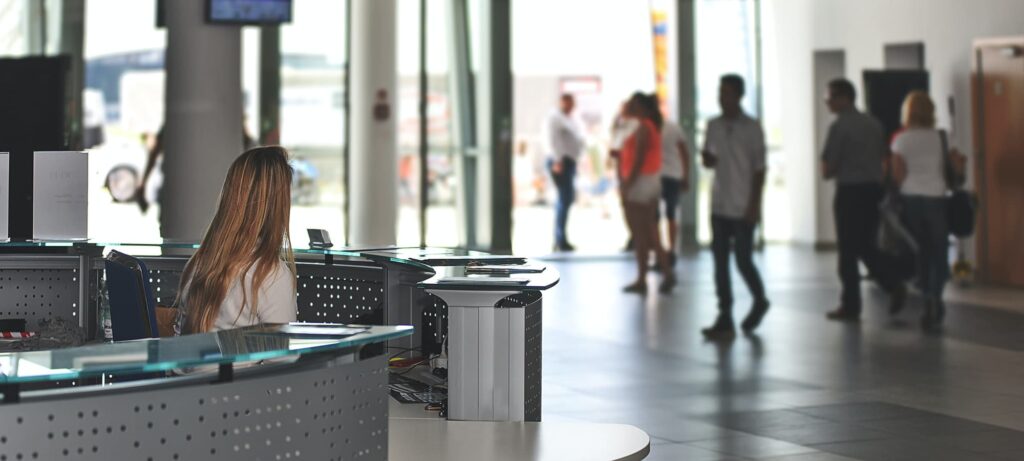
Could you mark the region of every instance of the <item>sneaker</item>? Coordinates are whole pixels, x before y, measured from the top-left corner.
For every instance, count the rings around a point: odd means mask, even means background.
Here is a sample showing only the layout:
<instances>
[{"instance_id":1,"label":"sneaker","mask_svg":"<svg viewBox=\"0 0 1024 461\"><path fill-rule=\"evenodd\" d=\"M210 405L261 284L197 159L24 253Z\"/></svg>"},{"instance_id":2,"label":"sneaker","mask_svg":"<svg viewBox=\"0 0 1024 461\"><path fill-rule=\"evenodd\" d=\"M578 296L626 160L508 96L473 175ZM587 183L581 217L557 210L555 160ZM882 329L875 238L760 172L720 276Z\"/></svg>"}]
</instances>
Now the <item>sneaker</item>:
<instances>
[{"instance_id":1,"label":"sneaker","mask_svg":"<svg viewBox=\"0 0 1024 461\"><path fill-rule=\"evenodd\" d=\"M769 310L770 304L768 300L764 299L765 300L755 301L749 313L743 321L741 326L744 331L748 333L754 331L759 326L768 310Z\"/></svg>"},{"instance_id":2,"label":"sneaker","mask_svg":"<svg viewBox=\"0 0 1024 461\"><path fill-rule=\"evenodd\" d=\"M731 317L719 315L715 322L712 326L705 328L701 331L705 338L709 340L724 339L732 339L735 335L735 328Z\"/></svg>"},{"instance_id":3,"label":"sneaker","mask_svg":"<svg viewBox=\"0 0 1024 461\"><path fill-rule=\"evenodd\" d=\"M845 322L858 322L860 319L860 313L841 307L840 307L828 312L825 316L830 320Z\"/></svg>"},{"instance_id":4,"label":"sneaker","mask_svg":"<svg viewBox=\"0 0 1024 461\"><path fill-rule=\"evenodd\" d=\"M897 315L903 310L906 304L907 290L904 283L899 282L890 293L890 300L889 309L890 315Z\"/></svg>"}]
</instances>

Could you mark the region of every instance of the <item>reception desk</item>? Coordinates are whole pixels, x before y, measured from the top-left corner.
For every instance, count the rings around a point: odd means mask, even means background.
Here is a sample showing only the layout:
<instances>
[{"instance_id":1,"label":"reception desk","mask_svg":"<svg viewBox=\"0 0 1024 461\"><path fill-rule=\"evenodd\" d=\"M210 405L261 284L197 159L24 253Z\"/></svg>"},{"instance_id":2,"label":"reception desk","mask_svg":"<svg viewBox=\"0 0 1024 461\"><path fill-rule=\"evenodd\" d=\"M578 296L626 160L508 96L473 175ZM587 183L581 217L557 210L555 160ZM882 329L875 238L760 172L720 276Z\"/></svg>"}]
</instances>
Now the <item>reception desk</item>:
<instances>
[{"instance_id":1,"label":"reception desk","mask_svg":"<svg viewBox=\"0 0 1024 461\"><path fill-rule=\"evenodd\" d=\"M541 293L559 282L557 270L520 258L444 248L355 247L332 249L296 248L298 321L375 325L414 325L411 334L387 340L395 355L432 355L448 366L450 415L453 419L499 421L539 421L541 417ZM105 297L102 256L110 248L142 259L149 269L157 305L174 305L183 267L197 245L185 242L0 242L0 318L25 318L31 331L40 321L57 319L78 328L84 341L103 341ZM494 284L501 277L467 273L467 266L495 263L541 267L541 272L514 274L522 283Z\"/></svg>"},{"instance_id":2,"label":"reception desk","mask_svg":"<svg viewBox=\"0 0 1024 461\"><path fill-rule=\"evenodd\" d=\"M384 342L411 335L411 326L372 326L350 336L303 335L284 332L277 326L263 326L178 337L104 344L56 350L0 354L0 387L5 395L0 411L0 441L2 458L12 460L110 460L114 459L167 460L387 459L388 429L387 366Z\"/></svg>"}]
</instances>

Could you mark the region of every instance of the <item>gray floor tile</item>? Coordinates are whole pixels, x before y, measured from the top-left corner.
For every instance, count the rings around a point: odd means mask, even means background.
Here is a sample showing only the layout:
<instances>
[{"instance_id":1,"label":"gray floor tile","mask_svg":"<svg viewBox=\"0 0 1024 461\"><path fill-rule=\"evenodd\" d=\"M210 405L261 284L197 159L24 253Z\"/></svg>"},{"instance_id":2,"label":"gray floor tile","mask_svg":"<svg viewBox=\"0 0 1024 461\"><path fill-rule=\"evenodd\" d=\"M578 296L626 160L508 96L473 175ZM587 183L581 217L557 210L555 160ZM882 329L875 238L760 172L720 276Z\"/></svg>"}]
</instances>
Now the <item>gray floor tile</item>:
<instances>
[{"instance_id":1,"label":"gray floor tile","mask_svg":"<svg viewBox=\"0 0 1024 461\"><path fill-rule=\"evenodd\" d=\"M828 423L829 421L789 410L774 410L770 411L730 413L711 416L707 419L725 427L742 431L756 433L761 430L801 427Z\"/></svg>"},{"instance_id":2,"label":"gray floor tile","mask_svg":"<svg viewBox=\"0 0 1024 461\"><path fill-rule=\"evenodd\" d=\"M926 416L930 413L908 407L881 402L859 402L797 408L793 411L836 422L854 422Z\"/></svg>"},{"instance_id":3,"label":"gray floor tile","mask_svg":"<svg viewBox=\"0 0 1024 461\"><path fill-rule=\"evenodd\" d=\"M694 442L690 442L689 445L740 457L766 457L798 454L816 452L815 449L765 437L743 434Z\"/></svg>"},{"instance_id":4,"label":"gray floor tile","mask_svg":"<svg viewBox=\"0 0 1024 461\"><path fill-rule=\"evenodd\" d=\"M819 450L866 461L981 461L994 459L990 456L931 443L915 438L903 438L901 439L887 439L817 445L813 447Z\"/></svg>"},{"instance_id":5,"label":"gray floor tile","mask_svg":"<svg viewBox=\"0 0 1024 461\"><path fill-rule=\"evenodd\" d=\"M786 455L778 457L756 458L761 461L860 461L856 459L830 453L820 452L810 453L792 455Z\"/></svg>"},{"instance_id":6,"label":"gray floor tile","mask_svg":"<svg viewBox=\"0 0 1024 461\"><path fill-rule=\"evenodd\" d=\"M963 434L952 434L927 438L932 443L952 446L970 451L985 453L1010 452L1024 452L1024 432L1006 429L1000 429L994 431L978 432Z\"/></svg>"},{"instance_id":7,"label":"gray floor tile","mask_svg":"<svg viewBox=\"0 0 1024 461\"><path fill-rule=\"evenodd\" d=\"M1001 429L1000 427L946 415L932 414L933 415L910 418L860 422L862 426L870 429L889 433L896 436L939 437L995 431Z\"/></svg>"},{"instance_id":8,"label":"gray floor tile","mask_svg":"<svg viewBox=\"0 0 1024 461\"><path fill-rule=\"evenodd\" d=\"M879 431L870 430L863 427L848 423L824 423L822 424L810 424L797 427L772 427L754 430L755 434L803 445L807 445L855 441L891 438L891 434Z\"/></svg>"},{"instance_id":9,"label":"gray floor tile","mask_svg":"<svg viewBox=\"0 0 1024 461\"><path fill-rule=\"evenodd\" d=\"M682 444L652 445L649 457L644 461L739 461L741 459L710 450Z\"/></svg>"}]
</instances>

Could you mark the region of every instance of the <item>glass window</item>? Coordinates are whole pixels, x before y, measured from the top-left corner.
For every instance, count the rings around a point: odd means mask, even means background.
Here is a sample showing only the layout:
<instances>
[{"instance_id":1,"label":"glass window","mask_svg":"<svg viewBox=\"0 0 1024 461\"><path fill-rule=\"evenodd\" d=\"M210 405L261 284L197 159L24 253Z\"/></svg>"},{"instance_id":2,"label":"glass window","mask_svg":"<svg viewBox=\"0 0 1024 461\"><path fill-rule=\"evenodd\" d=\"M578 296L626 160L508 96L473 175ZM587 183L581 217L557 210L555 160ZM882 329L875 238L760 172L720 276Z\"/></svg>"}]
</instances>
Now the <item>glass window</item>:
<instances>
[{"instance_id":1,"label":"glass window","mask_svg":"<svg viewBox=\"0 0 1024 461\"><path fill-rule=\"evenodd\" d=\"M707 121L721 114L717 99L719 79L723 74L734 73L744 77L747 91L743 101L744 110L753 117L760 119L765 132L768 146L768 174L764 191L761 233L766 240L786 240L790 238L790 216L786 191L784 156L777 154L780 139L777 118L766 117L760 92L763 85L759 68L758 5L757 0L699 0L696 4L696 18L698 103L697 146L703 145L703 134ZM710 227L707 219L702 219L710 214L710 184L713 174L701 174L698 186L698 207L699 239L703 242L710 242Z\"/></svg>"},{"instance_id":2,"label":"glass window","mask_svg":"<svg viewBox=\"0 0 1024 461\"><path fill-rule=\"evenodd\" d=\"M157 27L156 1L125 2L121 0L89 0L86 4L84 55L85 61L85 87L83 100L85 148L90 151L89 236L95 239L154 239L159 237L158 208L156 194L162 182L159 163L146 183L142 201L134 201L136 188L144 175L148 150L152 146L163 123L164 109L164 51L166 47L166 30Z\"/></svg>"},{"instance_id":3,"label":"glass window","mask_svg":"<svg viewBox=\"0 0 1024 461\"><path fill-rule=\"evenodd\" d=\"M334 0L304 0L293 3L293 22L281 27L281 60L280 143L291 152L296 175L293 184L291 231L297 245L305 243L306 228L327 229L337 243L344 241L344 166L343 153L346 142L345 135L344 91L346 54L346 2Z\"/></svg>"},{"instance_id":4,"label":"glass window","mask_svg":"<svg viewBox=\"0 0 1024 461\"><path fill-rule=\"evenodd\" d=\"M455 172L455 159L451 136L450 75L448 37L450 21L447 5L443 2L426 1L427 93L426 98L427 140L420 139L420 55L420 0L399 0L398 36L399 76L398 142L399 210L397 241L401 245L420 245L420 221L419 216L421 197L420 173L422 166L420 160L420 147L424 141L428 148L426 167L427 172L426 244L436 246L458 246L458 239L456 209L457 178Z\"/></svg>"}]
</instances>

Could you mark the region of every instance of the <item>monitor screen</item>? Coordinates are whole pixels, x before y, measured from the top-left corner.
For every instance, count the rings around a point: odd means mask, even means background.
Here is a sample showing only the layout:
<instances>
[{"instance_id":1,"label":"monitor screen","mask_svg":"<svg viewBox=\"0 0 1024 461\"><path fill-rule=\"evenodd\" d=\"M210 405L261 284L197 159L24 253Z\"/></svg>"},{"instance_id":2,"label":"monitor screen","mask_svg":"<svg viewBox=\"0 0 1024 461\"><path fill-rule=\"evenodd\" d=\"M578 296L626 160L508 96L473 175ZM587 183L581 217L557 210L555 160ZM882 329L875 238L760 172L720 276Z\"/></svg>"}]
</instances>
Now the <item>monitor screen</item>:
<instances>
[{"instance_id":1,"label":"monitor screen","mask_svg":"<svg viewBox=\"0 0 1024 461\"><path fill-rule=\"evenodd\" d=\"M277 24L290 22L292 13L292 0L208 0L207 16L210 23L243 24Z\"/></svg>"}]
</instances>

